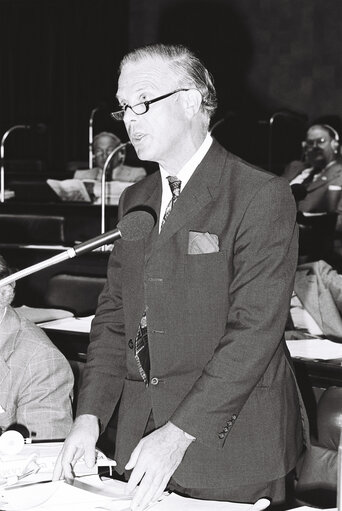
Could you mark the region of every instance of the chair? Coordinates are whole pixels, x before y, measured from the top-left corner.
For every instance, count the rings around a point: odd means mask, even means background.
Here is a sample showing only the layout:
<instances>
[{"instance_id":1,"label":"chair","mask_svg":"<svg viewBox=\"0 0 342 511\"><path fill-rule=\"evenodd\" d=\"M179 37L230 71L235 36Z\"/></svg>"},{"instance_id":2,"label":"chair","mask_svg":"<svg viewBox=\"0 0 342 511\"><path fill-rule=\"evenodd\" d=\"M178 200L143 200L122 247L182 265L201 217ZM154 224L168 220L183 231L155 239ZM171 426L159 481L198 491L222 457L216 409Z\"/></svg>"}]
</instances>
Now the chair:
<instances>
[{"instance_id":1,"label":"chair","mask_svg":"<svg viewBox=\"0 0 342 511\"><path fill-rule=\"evenodd\" d=\"M297 214L297 222L299 229L299 264L322 259L328 261L332 258L333 252L335 229L337 218L337 213L322 213L308 216L299 211Z\"/></svg>"},{"instance_id":2,"label":"chair","mask_svg":"<svg viewBox=\"0 0 342 511\"><path fill-rule=\"evenodd\" d=\"M317 438L312 438L312 444L305 454L304 460L299 474L295 492L296 501L296 505L309 505L322 508L336 507L337 480L337 453L342 423L342 387L330 387L324 391L319 400L317 408Z\"/></svg>"},{"instance_id":3,"label":"chair","mask_svg":"<svg viewBox=\"0 0 342 511\"><path fill-rule=\"evenodd\" d=\"M61 216L47 216L28 214L30 215L18 214L0 214L0 243L3 244L7 243L12 244L65 244L65 218Z\"/></svg>"},{"instance_id":4,"label":"chair","mask_svg":"<svg viewBox=\"0 0 342 511\"><path fill-rule=\"evenodd\" d=\"M100 277L65 274L59 274L54 276L49 280L45 298L47 307L61 308L69 310L78 316L84 316L94 314L97 306L98 297L103 288L106 278Z\"/></svg>"}]
</instances>

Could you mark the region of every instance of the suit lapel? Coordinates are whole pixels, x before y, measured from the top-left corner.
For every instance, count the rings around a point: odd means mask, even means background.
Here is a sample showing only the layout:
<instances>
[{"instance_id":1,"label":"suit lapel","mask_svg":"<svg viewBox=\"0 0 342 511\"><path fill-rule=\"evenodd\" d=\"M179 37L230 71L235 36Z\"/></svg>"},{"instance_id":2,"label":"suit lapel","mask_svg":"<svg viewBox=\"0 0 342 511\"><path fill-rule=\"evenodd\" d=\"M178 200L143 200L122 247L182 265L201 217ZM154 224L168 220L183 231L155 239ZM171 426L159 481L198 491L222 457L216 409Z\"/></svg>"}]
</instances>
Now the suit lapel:
<instances>
[{"instance_id":1,"label":"suit lapel","mask_svg":"<svg viewBox=\"0 0 342 511\"><path fill-rule=\"evenodd\" d=\"M154 247L157 249L166 242L178 231L193 217L197 215L199 211L215 198L217 192L222 170L226 157L226 152L222 153L219 144L214 140L210 149L191 177L185 188L181 193L158 237L155 242Z\"/></svg>"},{"instance_id":2,"label":"suit lapel","mask_svg":"<svg viewBox=\"0 0 342 511\"><path fill-rule=\"evenodd\" d=\"M330 167L317 180L310 183L307 188L308 192L310 192L314 190L327 185L327 183L333 180L338 176L341 171L341 167L337 164L335 164Z\"/></svg>"}]
</instances>

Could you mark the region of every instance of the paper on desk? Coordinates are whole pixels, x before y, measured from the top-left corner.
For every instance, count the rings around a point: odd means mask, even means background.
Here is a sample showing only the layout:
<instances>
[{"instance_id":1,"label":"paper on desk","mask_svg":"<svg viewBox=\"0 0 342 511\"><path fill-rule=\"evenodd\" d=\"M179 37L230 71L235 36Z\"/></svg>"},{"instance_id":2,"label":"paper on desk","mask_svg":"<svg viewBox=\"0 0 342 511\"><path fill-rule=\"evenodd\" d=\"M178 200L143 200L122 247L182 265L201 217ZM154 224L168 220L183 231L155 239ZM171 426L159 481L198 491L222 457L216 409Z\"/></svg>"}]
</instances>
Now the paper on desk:
<instances>
[{"instance_id":1,"label":"paper on desk","mask_svg":"<svg viewBox=\"0 0 342 511\"><path fill-rule=\"evenodd\" d=\"M1 508L7 511L27 511L31 510L40 511L93 511L97 509L107 509L111 511L122 511L128 508L128 497L125 495L123 483L119 481L113 481L111 486L104 485L98 476L88 476L82 479L96 488L105 488L105 495L100 495L97 493L92 493L67 484L63 481L50 482L20 487L19 488L2 491L0 500Z\"/></svg>"},{"instance_id":2,"label":"paper on desk","mask_svg":"<svg viewBox=\"0 0 342 511\"><path fill-rule=\"evenodd\" d=\"M321 508L317 508L306 506L303 506L299 507L293 508L290 510L287 511L314 511L315 509L320 510L321 510ZM337 511L337 508L328 508L330 509L325 509L325 511Z\"/></svg>"},{"instance_id":3,"label":"paper on desk","mask_svg":"<svg viewBox=\"0 0 342 511\"><path fill-rule=\"evenodd\" d=\"M90 333L91 322L94 317L94 315L83 317L70 317L47 322L39 323L39 326L45 329L60 330L65 331L85 333Z\"/></svg>"},{"instance_id":4,"label":"paper on desk","mask_svg":"<svg viewBox=\"0 0 342 511\"><path fill-rule=\"evenodd\" d=\"M98 476L87 476L80 479L96 489L103 491L104 495L83 490L60 481L35 485L8 491L5 497L8 501L7 505L0 501L1 507L7 511L30 511L94 511L98 510L107 511L128 511L131 498L125 494L126 483L110 479L102 481ZM174 494L165 497L159 502L150 507L155 511L250 511L266 509L269 504L268 499L262 499L255 504L256 505L214 501L206 501L197 499L185 498Z\"/></svg>"},{"instance_id":5,"label":"paper on desk","mask_svg":"<svg viewBox=\"0 0 342 511\"><path fill-rule=\"evenodd\" d=\"M338 359L342 358L342 344L331 341L327 339L322 339L314 338L312 339L290 340L286 341L288 347L292 357L297 357L309 359L318 359L325 360Z\"/></svg>"},{"instance_id":6,"label":"paper on desk","mask_svg":"<svg viewBox=\"0 0 342 511\"><path fill-rule=\"evenodd\" d=\"M203 500L182 497L174 493L172 493L167 497L153 507L153 511L230 511L254 511L254 509L262 510L269 506L270 502L266 499L262 499L257 502L265 501L264 505L258 506L256 502L254 505L250 504L227 502Z\"/></svg>"}]
</instances>

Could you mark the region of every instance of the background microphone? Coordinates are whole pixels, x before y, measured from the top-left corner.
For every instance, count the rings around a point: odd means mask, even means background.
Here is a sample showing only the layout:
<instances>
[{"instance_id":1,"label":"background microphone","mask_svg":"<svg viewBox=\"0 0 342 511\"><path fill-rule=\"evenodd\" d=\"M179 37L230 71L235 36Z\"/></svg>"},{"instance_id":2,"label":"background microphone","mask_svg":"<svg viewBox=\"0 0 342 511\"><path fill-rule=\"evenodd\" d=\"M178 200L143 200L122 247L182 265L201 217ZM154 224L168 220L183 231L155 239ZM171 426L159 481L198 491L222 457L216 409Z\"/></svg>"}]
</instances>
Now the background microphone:
<instances>
[{"instance_id":1,"label":"background microphone","mask_svg":"<svg viewBox=\"0 0 342 511\"><path fill-rule=\"evenodd\" d=\"M28 128L31 129L37 134L42 135L40 134L45 134L47 130L47 128L46 124L42 123L36 123L38 124L29 125Z\"/></svg>"},{"instance_id":2,"label":"background microphone","mask_svg":"<svg viewBox=\"0 0 342 511\"><path fill-rule=\"evenodd\" d=\"M20 129L33 129L39 134L45 133L46 129L46 124L41 123L34 125L27 125L22 124L13 126L7 130L4 134L1 139L0 148L0 160L1 164L0 171L0 201L1 203L5 202L5 171L4 167L5 151L5 142L9 134L13 131Z\"/></svg>"},{"instance_id":3,"label":"background microphone","mask_svg":"<svg viewBox=\"0 0 342 511\"><path fill-rule=\"evenodd\" d=\"M93 168L93 160L94 156L93 151L93 137L94 139L93 133L94 115L100 110L105 108L106 104L102 102L98 105L98 106L92 109L90 115L88 123L88 154L89 160L88 164L90 169Z\"/></svg>"},{"instance_id":4,"label":"background microphone","mask_svg":"<svg viewBox=\"0 0 342 511\"><path fill-rule=\"evenodd\" d=\"M62 252L62 253L47 259L10 275L0 280L0 287L8 284L26 276L58 263L75 257L82 254L93 250L103 245L114 241L121 238L128 241L137 241L142 239L150 233L155 223L156 214L153 210L148 211L144 210L138 210L127 213L118 224L116 229L107 232L89 240L79 244Z\"/></svg>"}]
</instances>

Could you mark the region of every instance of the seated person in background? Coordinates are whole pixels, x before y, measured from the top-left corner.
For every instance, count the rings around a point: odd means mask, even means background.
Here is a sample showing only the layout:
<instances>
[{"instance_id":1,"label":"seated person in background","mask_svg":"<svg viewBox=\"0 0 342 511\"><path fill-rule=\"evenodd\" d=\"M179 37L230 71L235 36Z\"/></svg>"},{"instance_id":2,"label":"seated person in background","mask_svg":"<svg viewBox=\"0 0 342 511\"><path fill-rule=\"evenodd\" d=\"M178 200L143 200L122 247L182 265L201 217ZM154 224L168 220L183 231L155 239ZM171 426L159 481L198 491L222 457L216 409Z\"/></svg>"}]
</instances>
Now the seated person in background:
<instances>
[{"instance_id":1,"label":"seated person in background","mask_svg":"<svg viewBox=\"0 0 342 511\"><path fill-rule=\"evenodd\" d=\"M338 226L342 227L342 166L340 150L339 136L335 129L328 125L324 124L315 124L310 127L307 132L306 139L303 143L304 153L304 161L295 161L290 163L284 171L283 176L289 181L297 202L299 211L304 212L336 212L341 216L338 220Z\"/></svg>"},{"instance_id":2,"label":"seated person in background","mask_svg":"<svg viewBox=\"0 0 342 511\"><path fill-rule=\"evenodd\" d=\"M108 132L101 132L95 136L93 141L94 163L94 168L87 170L77 170L74 175L75 178L82 179L90 179L101 180L102 174L102 170L108 157L116 147L118 147L121 143L120 139L112 133ZM124 164L126 153L125 147L123 148L114 155L108 166L106 180L109 181L116 181L135 182L140 180L146 176L146 172L144 168L140 167L131 167Z\"/></svg>"},{"instance_id":3,"label":"seated person in background","mask_svg":"<svg viewBox=\"0 0 342 511\"><path fill-rule=\"evenodd\" d=\"M323 336L336 341L342 342L342 275L338 274L329 264L322 260L299 265L296 271L294 290L291 301L290 315L295 329L301 338L305 337L302 332L308 333L314 336ZM287 338L298 338L296 331L292 332L292 327L288 327Z\"/></svg>"},{"instance_id":4,"label":"seated person in background","mask_svg":"<svg viewBox=\"0 0 342 511\"><path fill-rule=\"evenodd\" d=\"M14 296L15 284L11 283L0 287L0 403L0 428L2 432L15 423L21 424L29 430L31 436L37 439L56 439L65 438L72 426L72 408L71 399L73 387L73 374L69 363L40 328L25 318L17 314L11 306ZM0 279L7 277L11 272L5 260L0 255Z\"/></svg>"}]
</instances>

